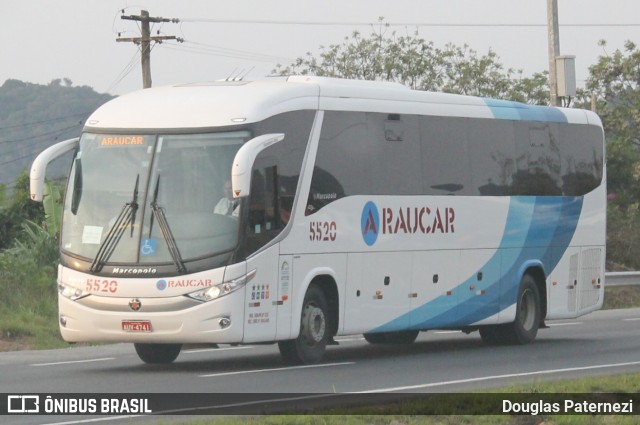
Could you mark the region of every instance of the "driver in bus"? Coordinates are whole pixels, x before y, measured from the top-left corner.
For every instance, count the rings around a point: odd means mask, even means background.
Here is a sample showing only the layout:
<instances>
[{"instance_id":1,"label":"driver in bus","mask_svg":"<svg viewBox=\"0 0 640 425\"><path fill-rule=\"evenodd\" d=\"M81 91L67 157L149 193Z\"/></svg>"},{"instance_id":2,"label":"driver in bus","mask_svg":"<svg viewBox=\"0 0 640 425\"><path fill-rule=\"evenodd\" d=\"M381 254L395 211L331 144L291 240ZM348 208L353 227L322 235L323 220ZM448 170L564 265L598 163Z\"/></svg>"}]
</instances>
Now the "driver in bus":
<instances>
[{"instance_id":1,"label":"driver in bus","mask_svg":"<svg viewBox=\"0 0 640 425\"><path fill-rule=\"evenodd\" d=\"M216 205L214 208L214 213L224 215L232 216L237 218L239 214L239 203L233 199L232 192L232 188L231 181L227 180L224 184L223 191L224 195Z\"/></svg>"}]
</instances>

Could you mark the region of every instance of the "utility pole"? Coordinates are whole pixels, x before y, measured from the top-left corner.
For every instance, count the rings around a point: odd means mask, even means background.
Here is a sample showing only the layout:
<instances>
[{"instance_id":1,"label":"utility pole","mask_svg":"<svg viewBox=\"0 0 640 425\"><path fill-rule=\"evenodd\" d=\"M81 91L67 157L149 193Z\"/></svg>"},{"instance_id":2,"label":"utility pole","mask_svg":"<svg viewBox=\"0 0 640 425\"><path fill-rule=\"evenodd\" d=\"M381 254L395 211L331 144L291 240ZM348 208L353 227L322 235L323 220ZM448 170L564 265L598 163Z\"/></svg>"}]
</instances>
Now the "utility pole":
<instances>
[{"instance_id":1,"label":"utility pole","mask_svg":"<svg viewBox=\"0 0 640 425\"><path fill-rule=\"evenodd\" d=\"M141 37L127 38L117 38L116 42L132 42L140 46L141 52L141 60L143 83L143 88L150 88L152 85L150 63L151 41L161 43L165 40L175 40L182 43L184 40L175 36L151 36L150 31L150 23L158 23L167 22L178 23L180 20L173 18L173 19L158 17L150 17L149 12L142 9L140 15L122 15L120 19L137 21L141 22Z\"/></svg>"},{"instance_id":2,"label":"utility pole","mask_svg":"<svg viewBox=\"0 0 640 425\"><path fill-rule=\"evenodd\" d=\"M556 59L560 54L559 26L558 21L558 7L557 0L547 0L548 39L549 71L550 94L551 106L559 106L558 93L557 72Z\"/></svg>"}]
</instances>

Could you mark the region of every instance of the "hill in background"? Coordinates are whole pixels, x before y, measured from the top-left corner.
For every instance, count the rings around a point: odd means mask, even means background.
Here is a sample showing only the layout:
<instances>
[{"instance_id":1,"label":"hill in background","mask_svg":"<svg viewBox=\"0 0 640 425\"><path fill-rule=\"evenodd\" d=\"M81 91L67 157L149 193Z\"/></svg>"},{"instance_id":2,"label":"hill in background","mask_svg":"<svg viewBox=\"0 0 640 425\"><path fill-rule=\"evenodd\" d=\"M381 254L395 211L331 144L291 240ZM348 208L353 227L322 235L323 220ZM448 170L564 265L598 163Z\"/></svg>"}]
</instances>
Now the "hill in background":
<instances>
[{"instance_id":1,"label":"hill in background","mask_svg":"<svg viewBox=\"0 0 640 425\"><path fill-rule=\"evenodd\" d=\"M28 170L35 157L46 148L60 141L79 136L82 128L89 115L102 104L114 97L110 95L97 93L89 86L73 87L71 81L67 79L61 80L57 79L46 85L28 83L17 80L7 80L0 88L0 185L6 186L7 192L11 192L17 177L23 170ZM70 155L66 161L56 161L48 172L48 177L67 174L70 166Z\"/></svg>"}]
</instances>

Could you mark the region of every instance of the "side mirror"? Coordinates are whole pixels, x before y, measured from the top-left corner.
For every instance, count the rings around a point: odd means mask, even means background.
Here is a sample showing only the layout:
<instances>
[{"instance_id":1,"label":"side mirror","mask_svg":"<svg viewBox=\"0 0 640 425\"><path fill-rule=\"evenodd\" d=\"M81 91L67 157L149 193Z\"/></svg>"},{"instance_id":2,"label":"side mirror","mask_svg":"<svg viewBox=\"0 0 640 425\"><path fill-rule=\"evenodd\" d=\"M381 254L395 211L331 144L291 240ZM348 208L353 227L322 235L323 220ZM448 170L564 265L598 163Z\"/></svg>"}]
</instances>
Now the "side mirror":
<instances>
[{"instance_id":1,"label":"side mirror","mask_svg":"<svg viewBox=\"0 0 640 425\"><path fill-rule=\"evenodd\" d=\"M38 155L32 164L30 175L30 196L32 200L39 202L43 200L44 182L47 167L50 162L78 146L79 142L79 138L74 138L60 142L46 149Z\"/></svg>"},{"instance_id":2,"label":"side mirror","mask_svg":"<svg viewBox=\"0 0 640 425\"><path fill-rule=\"evenodd\" d=\"M248 141L239 149L234 158L232 170L232 190L234 198L246 197L250 194L251 176L251 170L254 162L259 153L268 147L284 139L285 134L281 133L269 134L259 136Z\"/></svg>"}]
</instances>

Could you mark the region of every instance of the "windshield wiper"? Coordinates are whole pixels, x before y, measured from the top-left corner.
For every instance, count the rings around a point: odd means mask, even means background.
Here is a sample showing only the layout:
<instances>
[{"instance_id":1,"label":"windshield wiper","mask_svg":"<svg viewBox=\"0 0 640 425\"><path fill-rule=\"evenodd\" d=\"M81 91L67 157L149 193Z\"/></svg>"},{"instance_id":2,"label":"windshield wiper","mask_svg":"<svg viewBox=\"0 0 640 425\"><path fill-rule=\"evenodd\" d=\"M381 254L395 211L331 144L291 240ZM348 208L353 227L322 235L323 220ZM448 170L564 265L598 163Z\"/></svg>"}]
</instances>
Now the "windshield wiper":
<instances>
[{"instance_id":1,"label":"windshield wiper","mask_svg":"<svg viewBox=\"0 0 640 425\"><path fill-rule=\"evenodd\" d=\"M131 237L133 237L133 229L135 222L136 213L138 208L138 197L139 175L138 173L134 188L132 201L125 204L111 227L104 240L101 244L91 265L90 271L95 273L100 271L113 253L126 229L128 225L131 225Z\"/></svg>"},{"instance_id":2,"label":"windshield wiper","mask_svg":"<svg viewBox=\"0 0 640 425\"><path fill-rule=\"evenodd\" d=\"M183 261L174 237L165 216L164 209L158 205L157 200L159 188L160 175L157 175L156 186L155 186L153 199L150 205L152 210L149 233L149 238L151 237L151 233L153 226L153 222L154 216L161 230L171 256L177 268L180 273L186 273L187 269Z\"/></svg>"}]
</instances>

